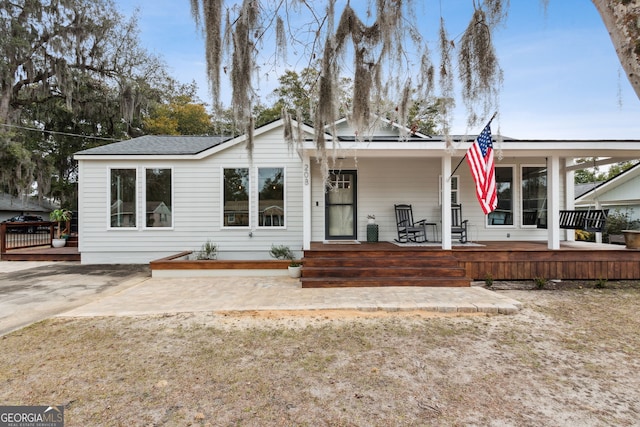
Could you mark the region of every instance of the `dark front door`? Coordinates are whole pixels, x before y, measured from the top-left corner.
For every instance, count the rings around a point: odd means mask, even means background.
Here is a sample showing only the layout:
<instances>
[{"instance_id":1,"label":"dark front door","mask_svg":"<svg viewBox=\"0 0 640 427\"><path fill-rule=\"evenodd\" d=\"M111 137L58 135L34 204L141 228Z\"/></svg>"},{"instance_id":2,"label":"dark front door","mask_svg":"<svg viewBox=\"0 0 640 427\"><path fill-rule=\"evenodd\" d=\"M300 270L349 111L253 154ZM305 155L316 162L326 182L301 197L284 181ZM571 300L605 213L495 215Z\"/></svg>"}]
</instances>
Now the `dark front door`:
<instances>
[{"instance_id":1,"label":"dark front door","mask_svg":"<svg viewBox=\"0 0 640 427\"><path fill-rule=\"evenodd\" d=\"M325 196L325 238L328 240L355 240L357 227L356 221L357 215L357 175L356 171L331 171L329 178L329 187L326 191Z\"/></svg>"}]
</instances>

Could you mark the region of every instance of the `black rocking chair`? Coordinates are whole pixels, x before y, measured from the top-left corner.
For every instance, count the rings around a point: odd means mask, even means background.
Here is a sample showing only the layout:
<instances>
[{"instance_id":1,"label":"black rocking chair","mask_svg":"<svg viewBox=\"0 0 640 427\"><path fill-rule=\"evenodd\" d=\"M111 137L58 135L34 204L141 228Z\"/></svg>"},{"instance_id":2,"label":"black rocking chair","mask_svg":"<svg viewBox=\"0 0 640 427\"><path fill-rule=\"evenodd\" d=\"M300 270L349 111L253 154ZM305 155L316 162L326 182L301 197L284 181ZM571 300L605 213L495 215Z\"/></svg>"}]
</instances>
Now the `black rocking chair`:
<instances>
[{"instance_id":1,"label":"black rocking chair","mask_svg":"<svg viewBox=\"0 0 640 427\"><path fill-rule=\"evenodd\" d=\"M462 244L467 242L467 232L468 220L462 220L462 208L461 204L452 204L451 208L452 214L452 219L451 230L452 236L459 235L459 240Z\"/></svg>"},{"instance_id":2,"label":"black rocking chair","mask_svg":"<svg viewBox=\"0 0 640 427\"><path fill-rule=\"evenodd\" d=\"M427 223L425 219L415 222L413 221L412 206L407 204L395 204L395 211L397 226L398 238L394 240L401 243L415 242L413 243L427 242L427 234L426 229Z\"/></svg>"}]
</instances>

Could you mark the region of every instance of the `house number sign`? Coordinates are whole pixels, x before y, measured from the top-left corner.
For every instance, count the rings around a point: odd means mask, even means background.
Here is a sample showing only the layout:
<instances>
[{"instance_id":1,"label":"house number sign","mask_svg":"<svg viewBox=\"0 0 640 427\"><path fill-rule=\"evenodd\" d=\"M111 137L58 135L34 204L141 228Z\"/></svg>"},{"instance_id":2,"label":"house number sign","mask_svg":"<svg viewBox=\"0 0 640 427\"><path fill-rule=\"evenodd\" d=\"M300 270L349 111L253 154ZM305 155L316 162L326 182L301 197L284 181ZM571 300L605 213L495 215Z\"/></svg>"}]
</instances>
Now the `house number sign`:
<instances>
[{"instance_id":1,"label":"house number sign","mask_svg":"<svg viewBox=\"0 0 640 427\"><path fill-rule=\"evenodd\" d=\"M309 185L309 181L310 175L309 168L310 170L309 164L305 163L304 166L303 175L304 181L304 185L307 186Z\"/></svg>"}]
</instances>

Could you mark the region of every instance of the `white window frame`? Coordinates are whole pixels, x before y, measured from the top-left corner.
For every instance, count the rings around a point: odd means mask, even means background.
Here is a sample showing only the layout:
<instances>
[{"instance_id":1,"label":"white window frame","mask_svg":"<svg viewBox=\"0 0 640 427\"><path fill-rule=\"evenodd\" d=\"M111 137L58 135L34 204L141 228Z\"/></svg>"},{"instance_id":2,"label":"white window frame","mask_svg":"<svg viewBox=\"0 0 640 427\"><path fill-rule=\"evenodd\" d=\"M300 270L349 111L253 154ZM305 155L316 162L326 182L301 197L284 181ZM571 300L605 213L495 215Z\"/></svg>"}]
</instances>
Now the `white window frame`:
<instances>
[{"instance_id":1,"label":"white window frame","mask_svg":"<svg viewBox=\"0 0 640 427\"><path fill-rule=\"evenodd\" d=\"M517 223L516 218L518 214L516 206L520 204L515 202L518 200L520 191L519 190L521 184L518 174L519 169L517 164L502 164L494 166L497 168L511 168L512 172L512 185L511 189L512 191L511 208L512 220L512 224L490 224L490 214L485 215L485 226L488 228L509 229L513 229L517 227ZM499 194L498 196L498 204L499 202Z\"/></svg>"},{"instance_id":2,"label":"white window frame","mask_svg":"<svg viewBox=\"0 0 640 427\"><path fill-rule=\"evenodd\" d=\"M220 228L226 230L243 230L252 229L253 219L254 221L253 206L254 195L253 194L255 185L253 185L254 180L252 167L251 169L248 165L226 165L220 167ZM225 208L225 177L224 171L230 169L246 169L248 172L248 216L249 214L248 223L246 226L231 226L225 225L225 214L224 210Z\"/></svg>"},{"instance_id":3,"label":"white window frame","mask_svg":"<svg viewBox=\"0 0 640 427\"><path fill-rule=\"evenodd\" d=\"M285 166L281 165L261 165L255 167L255 172L254 174L256 182L254 186L255 190L256 210L255 214L256 222L256 227L260 229L274 229L279 230L287 228L288 207L287 200L287 170ZM259 225L260 207L260 194L259 181L260 177L259 173L260 169L275 169L277 168L283 170L283 224L276 226L271 225L269 226Z\"/></svg>"},{"instance_id":4,"label":"white window frame","mask_svg":"<svg viewBox=\"0 0 640 427\"><path fill-rule=\"evenodd\" d=\"M519 203L520 212L518 216L520 220L519 224L521 228L528 229L537 228L537 224L533 224L525 225L523 216L524 210L524 201L523 196L520 190ZM547 168L547 165L543 163L534 163L532 164L521 164L519 170L520 175L519 184L519 189L521 190L523 183L524 179L523 168L528 167L534 167ZM547 186L548 184L548 170L547 172Z\"/></svg>"},{"instance_id":5,"label":"white window frame","mask_svg":"<svg viewBox=\"0 0 640 427\"><path fill-rule=\"evenodd\" d=\"M137 215L143 219L142 228L145 230L170 230L174 229L175 219L175 197L174 191L175 187L174 178L174 170L173 166L155 165L147 166L142 167L142 205L143 211L142 215ZM171 176L171 225L166 227L151 227L147 226L147 214L146 210L147 198L147 187L146 172L150 169L166 169L170 170Z\"/></svg>"},{"instance_id":6,"label":"white window frame","mask_svg":"<svg viewBox=\"0 0 640 427\"><path fill-rule=\"evenodd\" d=\"M139 171L137 166L127 166L123 165L121 166L111 166L107 167L107 182L108 190L106 196L106 204L107 210L106 214L107 230L130 231L136 231L140 229L139 200ZM111 225L111 178L113 170L133 170L135 173L135 198L134 203L135 209L135 226L129 227L115 227Z\"/></svg>"}]
</instances>

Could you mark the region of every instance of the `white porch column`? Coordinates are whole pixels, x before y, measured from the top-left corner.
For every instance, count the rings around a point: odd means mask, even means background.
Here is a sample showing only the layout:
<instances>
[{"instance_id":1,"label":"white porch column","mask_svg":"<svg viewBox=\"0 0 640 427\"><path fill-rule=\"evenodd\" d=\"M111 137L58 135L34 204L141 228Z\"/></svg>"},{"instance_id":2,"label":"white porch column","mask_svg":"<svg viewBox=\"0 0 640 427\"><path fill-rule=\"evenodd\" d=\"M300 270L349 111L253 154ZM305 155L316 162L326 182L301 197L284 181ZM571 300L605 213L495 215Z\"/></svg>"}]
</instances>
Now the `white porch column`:
<instances>
[{"instance_id":1,"label":"white porch column","mask_svg":"<svg viewBox=\"0 0 640 427\"><path fill-rule=\"evenodd\" d=\"M303 191L303 250L310 250L312 223L311 206L312 203L311 198L311 175L310 160L308 155L304 155L302 163L303 173L302 179Z\"/></svg>"},{"instance_id":2,"label":"white porch column","mask_svg":"<svg viewBox=\"0 0 640 427\"><path fill-rule=\"evenodd\" d=\"M574 205L575 198L574 171L570 170L565 173L565 210L575 210L575 203ZM575 241L575 234L574 230L566 230L566 241ZM575 164L575 159L567 159L565 163L567 167Z\"/></svg>"},{"instance_id":3,"label":"white porch column","mask_svg":"<svg viewBox=\"0 0 640 427\"><path fill-rule=\"evenodd\" d=\"M548 249L556 250L560 248L560 238L559 219L560 197L560 188L559 158L556 154L547 159L548 182L547 189L547 215Z\"/></svg>"},{"instance_id":4,"label":"white porch column","mask_svg":"<svg viewBox=\"0 0 640 427\"><path fill-rule=\"evenodd\" d=\"M451 154L445 153L442 158L441 163L442 179L441 188L440 190L442 195L441 199L442 203L441 207L442 209L441 216L442 220L441 223L442 249L448 250L452 250L451 227L451 184L450 180L451 172Z\"/></svg>"}]
</instances>

